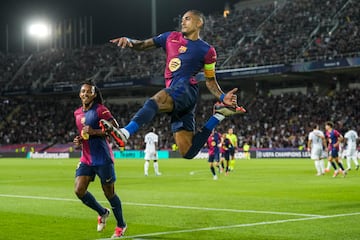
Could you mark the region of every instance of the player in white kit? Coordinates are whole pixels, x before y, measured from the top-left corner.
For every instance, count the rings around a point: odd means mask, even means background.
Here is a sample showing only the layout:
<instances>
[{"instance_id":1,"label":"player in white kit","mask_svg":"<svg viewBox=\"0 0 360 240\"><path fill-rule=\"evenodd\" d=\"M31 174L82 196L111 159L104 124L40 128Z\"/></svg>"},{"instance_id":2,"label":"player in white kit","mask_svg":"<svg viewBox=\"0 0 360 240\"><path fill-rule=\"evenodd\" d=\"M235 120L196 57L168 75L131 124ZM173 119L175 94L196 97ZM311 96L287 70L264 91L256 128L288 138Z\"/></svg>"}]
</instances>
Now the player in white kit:
<instances>
[{"instance_id":1,"label":"player in white kit","mask_svg":"<svg viewBox=\"0 0 360 240\"><path fill-rule=\"evenodd\" d=\"M353 130L350 130L345 133L344 138L346 150L346 154L347 164L348 167L347 170L351 170L351 160L353 161L356 167L356 171L357 170L359 169L359 165L357 157L357 141L359 137L358 136L357 132Z\"/></svg>"},{"instance_id":2,"label":"player in white kit","mask_svg":"<svg viewBox=\"0 0 360 240\"><path fill-rule=\"evenodd\" d=\"M146 134L144 138L145 146L146 144L145 149L144 154L145 152L144 160L145 158L144 168L144 172L145 176L148 176L148 172L150 163L150 160L152 160L155 173L156 176L162 175L159 171L158 158L157 148L158 142L158 136L155 132L155 128L152 128L152 131Z\"/></svg>"},{"instance_id":3,"label":"player in white kit","mask_svg":"<svg viewBox=\"0 0 360 240\"><path fill-rule=\"evenodd\" d=\"M310 151L310 156L312 160L314 160L315 167L317 171L317 176L322 176L325 172L325 167L323 158L324 156L324 150L325 152L327 147L326 145L326 141L324 133L320 130L319 129L319 125L315 124L313 131L310 132L308 138L308 151Z\"/></svg>"}]
</instances>

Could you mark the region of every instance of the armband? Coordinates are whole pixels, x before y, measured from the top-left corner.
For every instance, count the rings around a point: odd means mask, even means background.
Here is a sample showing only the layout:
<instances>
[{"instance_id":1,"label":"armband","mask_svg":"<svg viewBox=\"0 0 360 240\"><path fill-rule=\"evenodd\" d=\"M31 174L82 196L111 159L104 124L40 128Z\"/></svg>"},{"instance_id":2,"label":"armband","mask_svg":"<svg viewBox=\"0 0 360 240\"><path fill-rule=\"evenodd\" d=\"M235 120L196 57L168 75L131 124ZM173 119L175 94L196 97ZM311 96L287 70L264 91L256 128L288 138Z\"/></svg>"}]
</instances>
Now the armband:
<instances>
[{"instance_id":1,"label":"armband","mask_svg":"<svg viewBox=\"0 0 360 240\"><path fill-rule=\"evenodd\" d=\"M215 62L210 64L205 64L204 67L204 76L207 78L211 78L215 77Z\"/></svg>"}]
</instances>

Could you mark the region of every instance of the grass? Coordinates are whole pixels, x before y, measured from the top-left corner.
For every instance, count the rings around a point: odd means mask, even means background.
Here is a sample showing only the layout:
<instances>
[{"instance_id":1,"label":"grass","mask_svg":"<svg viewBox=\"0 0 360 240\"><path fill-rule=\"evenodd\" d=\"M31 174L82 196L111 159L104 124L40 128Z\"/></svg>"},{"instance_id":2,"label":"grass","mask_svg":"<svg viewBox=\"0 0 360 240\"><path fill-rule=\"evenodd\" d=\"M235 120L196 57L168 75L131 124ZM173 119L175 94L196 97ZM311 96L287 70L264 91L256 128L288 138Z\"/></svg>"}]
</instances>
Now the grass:
<instances>
[{"instance_id":1,"label":"grass","mask_svg":"<svg viewBox=\"0 0 360 240\"><path fill-rule=\"evenodd\" d=\"M227 177L221 174L218 181L213 181L206 160L195 160L172 159L158 161L163 175L157 177L151 174L147 178L143 176L143 160L116 160L117 177L116 190L122 201L124 216L129 226L124 239L226 239L277 240L360 239L360 198L359 189L360 171L351 171L345 179L341 175L333 179L330 174L316 178L313 162L308 159L267 159L237 160L235 171ZM112 214L105 229L102 233L96 232L96 213L83 205L73 194L74 174L78 159L4 159L0 160L0 239L69 239L108 239L112 234L116 223ZM110 207L102 193L98 178L88 188L103 205Z\"/></svg>"}]
</instances>

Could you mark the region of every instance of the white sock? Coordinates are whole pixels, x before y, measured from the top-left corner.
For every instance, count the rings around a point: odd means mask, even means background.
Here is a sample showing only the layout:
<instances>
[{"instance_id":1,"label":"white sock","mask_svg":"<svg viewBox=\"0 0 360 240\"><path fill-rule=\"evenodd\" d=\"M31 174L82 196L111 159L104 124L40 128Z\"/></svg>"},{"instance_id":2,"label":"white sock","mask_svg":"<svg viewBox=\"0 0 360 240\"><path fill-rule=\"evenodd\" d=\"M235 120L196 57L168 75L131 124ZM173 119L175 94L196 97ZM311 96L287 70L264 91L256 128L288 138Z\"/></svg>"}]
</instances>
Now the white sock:
<instances>
[{"instance_id":1,"label":"white sock","mask_svg":"<svg viewBox=\"0 0 360 240\"><path fill-rule=\"evenodd\" d=\"M148 175L149 163L149 161L145 161L144 166L144 174L147 175Z\"/></svg>"},{"instance_id":2,"label":"white sock","mask_svg":"<svg viewBox=\"0 0 360 240\"><path fill-rule=\"evenodd\" d=\"M346 158L347 164L347 168L350 169L351 167L351 158L349 157Z\"/></svg>"},{"instance_id":3,"label":"white sock","mask_svg":"<svg viewBox=\"0 0 360 240\"><path fill-rule=\"evenodd\" d=\"M213 116L219 120L220 122L225 119L225 116L219 113L215 113Z\"/></svg>"},{"instance_id":4,"label":"white sock","mask_svg":"<svg viewBox=\"0 0 360 240\"><path fill-rule=\"evenodd\" d=\"M130 137L130 133L128 132L129 131L124 128L121 128L120 131L124 134L127 139Z\"/></svg>"},{"instance_id":5,"label":"white sock","mask_svg":"<svg viewBox=\"0 0 360 240\"><path fill-rule=\"evenodd\" d=\"M153 164L155 173L158 174L159 172L159 167L158 162L154 162Z\"/></svg>"},{"instance_id":6,"label":"white sock","mask_svg":"<svg viewBox=\"0 0 360 240\"><path fill-rule=\"evenodd\" d=\"M322 158L319 162L320 167L322 175L323 174L325 173L325 166L324 161Z\"/></svg>"},{"instance_id":7,"label":"white sock","mask_svg":"<svg viewBox=\"0 0 360 240\"><path fill-rule=\"evenodd\" d=\"M331 168L331 164L329 160L326 168L329 169Z\"/></svg>"},{"instance_id":8,"label":"white sock","mask_svg":"<svg viewBox=\"0 0 360 240\"><path fill-rule=\"evenodd\" d=\"M316 169L318 174L321 174L320 164L319 160L315 160L314 163Z\"/></svg>"},{"instance_id":9,"label":"white sock","mask_svg":"<svg viewBox=\"0 0 360 240\"><path fill-rule=\"evenodd\" d=\"M360 165L359 164L357 158L354 158L353 160L356 166Z\"/></svg>"}]
</instances>

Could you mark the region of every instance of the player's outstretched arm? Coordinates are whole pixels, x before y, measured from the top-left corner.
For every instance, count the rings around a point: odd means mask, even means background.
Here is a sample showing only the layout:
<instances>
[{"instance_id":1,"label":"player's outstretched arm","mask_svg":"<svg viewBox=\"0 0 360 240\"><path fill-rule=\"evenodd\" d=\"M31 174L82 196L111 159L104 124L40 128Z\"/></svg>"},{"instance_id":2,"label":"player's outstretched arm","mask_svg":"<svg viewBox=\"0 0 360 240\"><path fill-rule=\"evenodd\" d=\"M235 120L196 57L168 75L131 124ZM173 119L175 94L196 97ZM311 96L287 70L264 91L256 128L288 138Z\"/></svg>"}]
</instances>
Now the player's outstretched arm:
<instances>
[{"instance_id":1,"label":"player's outstretched arm","mask_svg":"<svg viewBox=\"0 0 360 240\"><path fill-rule=\"evenodd\" d=\"M144 40L139 40L133 39L126 37L121 37L119 38L111 39L110 42L115 44L119 47L124 48L132 48L136 50L146 50L153 49L156 47L154 42L152 38L151 38Z\"/></svg>"},{"instance_id":2,"label":"player's outstretched arm","mask_svg":"<svg viewBox=\"0 0 360 240\"><path fill-rule=\"evenodd\" d=\"M230 91L226 93L223 92L220 87L215 77L206 77L206 85L210 92L222 102L227 105L237 107L237 95L234 93L239 89L235 88Z\"/></svg>"}]
</instances>

